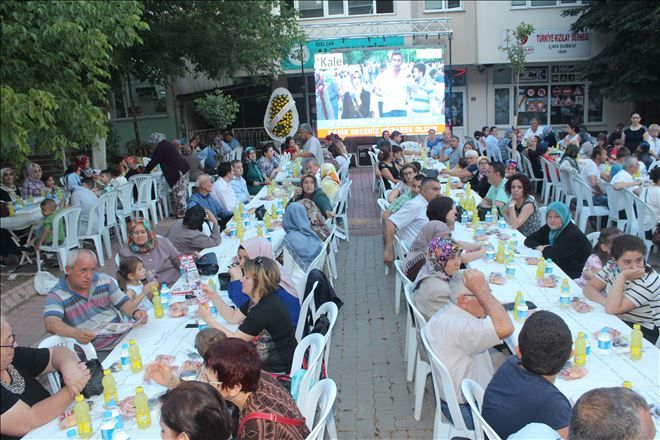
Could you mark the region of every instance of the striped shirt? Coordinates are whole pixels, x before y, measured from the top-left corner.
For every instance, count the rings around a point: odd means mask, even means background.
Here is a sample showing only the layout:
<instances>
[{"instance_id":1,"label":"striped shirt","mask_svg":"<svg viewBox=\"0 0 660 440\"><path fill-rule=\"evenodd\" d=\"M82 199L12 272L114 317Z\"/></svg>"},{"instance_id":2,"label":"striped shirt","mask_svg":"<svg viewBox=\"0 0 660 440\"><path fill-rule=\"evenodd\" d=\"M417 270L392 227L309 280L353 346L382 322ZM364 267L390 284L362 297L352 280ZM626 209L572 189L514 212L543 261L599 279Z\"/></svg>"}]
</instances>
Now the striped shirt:
<instances>
[{"instance_id":1,"label":"striped shirt","mask_svg":"<svg viewBox=\"0 0 660 440\"><path fill-rule=\"evenodd\" d=\"M412 200L413 196L412 191L408 190L404 192L398 197L389 205L387 209L393 213L397 212L406 201Z\"/></svg>"},{"instance_id":2,"label":"striped shirt","mask_svg":"<svg viewBox=\"0 0 660 440\"><path fill-rule=\"evenodd\" d=\"M95 273L87 297L83 296L69 288L66 277L61 278L57 285L55 285L47 295L44 304L44 318L53 316L60 319L68 325L77 328L93 329L103 322L118 322L122 319L119 310L128 299L111 277L102 273ZM91 341L97 350L109 349L121 335L98 337Z\"/></svg>"},{"instance_id":3,"label":"striped shirt","mask_svg":"<svg viewBox=\"0 0 660 440\"><path fill-rule=\"evenodd\" d=\"M619 315L622 320L634 323L638 323L650 329L656 326L660 326L660 277L657 272L651 269L647 266L647 272L644 277L634 280L625 282L624 291L625 297L638 307L629 312ZM608 295L614 281L621 271L619 269L614 262L606 265L595 275L606 284L605 295Z\"/></svg>"}]
</instances>

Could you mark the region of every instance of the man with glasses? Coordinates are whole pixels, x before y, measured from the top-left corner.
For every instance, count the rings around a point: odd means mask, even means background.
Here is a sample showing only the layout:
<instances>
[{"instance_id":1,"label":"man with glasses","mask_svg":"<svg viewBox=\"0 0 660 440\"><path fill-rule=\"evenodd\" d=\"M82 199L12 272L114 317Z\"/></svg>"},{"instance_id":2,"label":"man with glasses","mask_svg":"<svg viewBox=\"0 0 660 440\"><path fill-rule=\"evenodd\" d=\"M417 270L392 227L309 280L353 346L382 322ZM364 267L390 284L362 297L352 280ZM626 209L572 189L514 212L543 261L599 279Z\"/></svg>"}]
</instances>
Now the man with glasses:
<instances>
[{"instance_id":1,"label":"man with glasses","mask_svg":"<svg viewBox=\"0 0 660 440\"><path fill-rule=\"evenodd\" d=\"M420 194L404 204L397 212L385 220L384 234L385 240L384 263L389 266L394 261L393 244L394 234L397 233L399 238L409 244L412 243L421 229L429 220L426 214L427 207L429 202L440 193L440 182L436 179L427 177L422 181Z\"/></svg>"},{"instance_id":2,"label":"man with glasses","mask_svg":"<svg viewBox=\"0 0 660 440\"><path fill-rule=\"evenodd\" d=\"M487 281L482 273L476 270L461 270L454 275L450 284L450 302L433 316L422 330L427 338L433 352L447 368L452 378L455 394L468 429L474 429L470 407L465 401L461 392L462 379L473 379L485 389L494 373L493 363L488 350L498 344L513 333L514 327L509 315L502 305L492 294ZM441 407L443 414L451 421L448 405L443 401Z\"/></svg>"}]
</instances>

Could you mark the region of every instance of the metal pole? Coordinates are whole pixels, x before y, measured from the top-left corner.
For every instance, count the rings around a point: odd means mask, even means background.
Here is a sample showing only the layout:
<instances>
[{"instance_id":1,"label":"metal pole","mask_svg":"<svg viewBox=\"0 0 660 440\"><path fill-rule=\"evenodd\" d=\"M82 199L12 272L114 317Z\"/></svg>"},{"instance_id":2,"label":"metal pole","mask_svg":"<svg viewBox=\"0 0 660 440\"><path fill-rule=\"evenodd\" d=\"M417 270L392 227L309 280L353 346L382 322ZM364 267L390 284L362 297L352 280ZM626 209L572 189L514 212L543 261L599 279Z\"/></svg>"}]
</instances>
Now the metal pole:
<instances>
[{"instance_id":1,"label":"metal pole","mask_svg":"<svg viewBox=\"0 0 660 440\"><path fill-rule=\"evenodd\" d=\"M449 112L449 125L450 131L453 135L453 126L451 118L452 114L452 92L453 74L452 51L452 34L449 34L448 38L449 40L449 70L448 74L449 84L449 90L448 111L446 108L446 113Z\"/></svg>"},{"instance_id":2,"label":"metal pole","mask_svg":"<svg viewBox=\"0 0 660 440\"><path fill-rule=\"evenodd\" d=\"M299 51L301 66L301 75L303 91L304 98L305 104L306 118L306 122L311 124L311 120L309 107L308 92L304 70L303 47L302 43L300 46L300 53Z\"/></svg>"}]
</instances>

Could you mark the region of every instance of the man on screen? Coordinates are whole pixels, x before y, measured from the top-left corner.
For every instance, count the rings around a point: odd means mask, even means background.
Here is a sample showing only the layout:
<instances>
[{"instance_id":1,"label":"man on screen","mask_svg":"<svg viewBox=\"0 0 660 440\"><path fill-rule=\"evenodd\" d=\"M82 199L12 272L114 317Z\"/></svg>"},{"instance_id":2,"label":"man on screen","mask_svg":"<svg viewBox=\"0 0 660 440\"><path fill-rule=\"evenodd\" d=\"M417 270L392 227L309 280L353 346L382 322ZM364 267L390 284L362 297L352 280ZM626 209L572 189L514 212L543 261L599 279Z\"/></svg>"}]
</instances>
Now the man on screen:
<instances>
[{"instance_id":1,"label":"man on screen","mask_svg":"<svg viewBox=\"0 0 660 440\"><path fill-rule=\"evenodd\" d=\"M413 114L429 114L431 107L431 97L434 91L433 86L427 80L426 75L426 65L423 63L415 63L412 72L412 77L408 84L410 109Z\"/></svg>"},{"instance_id":2,"label":"man on screen","mask_svg":"<svg viewBox=\"0 0 660 440\"><path fill-rule=\"evenodd\" d=\"M382 103L382 117L403 117L407 116L406 106L407 94L407 86L405 77L401 69L403 62L403 57L400 52L394 51L391 56L390 61L390 67L379 75L375 82L374 93L379 96Z\"/></svg>"}]
</instances>

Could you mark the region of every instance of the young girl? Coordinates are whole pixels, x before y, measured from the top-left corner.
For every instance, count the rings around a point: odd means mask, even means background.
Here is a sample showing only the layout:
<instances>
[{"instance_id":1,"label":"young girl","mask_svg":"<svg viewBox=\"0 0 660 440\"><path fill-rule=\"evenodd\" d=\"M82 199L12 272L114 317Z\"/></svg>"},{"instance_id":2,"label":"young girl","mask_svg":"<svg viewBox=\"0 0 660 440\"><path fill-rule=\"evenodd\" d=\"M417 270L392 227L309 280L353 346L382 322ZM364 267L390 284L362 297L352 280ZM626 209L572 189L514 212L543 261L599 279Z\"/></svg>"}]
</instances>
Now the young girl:
<instances>
[{"instance_id":1,"label":"young girl","mask_svg":"<svg viewBox=\"0 0 660 440\"><path fill-rule=\"evenodd\" d=\"M152 297L151 291L154 286L158 286L156 280L143 285L141 281L147 277L147 273L144 267L142 260L137 257L129 256L121 258L117 273L117 279L119 287L123 290L128 297L132 299L139 296L141 300L138 307L146 311L154 307L150 301ZM146 296L150 300L143 301Z\"/></svg>"},{"instance_id":2,"label":"young girl","mask_svg":"<svg viewBox=\"0 0 660 440\"><path fill-rule=\"evenodd\" d=\"M602 268L611 259L610 250L612 241L617 237L623 233L615 227L610 227L602 230L592 253L585 263L581 278L577 279L576 282L580 287L584 287Z\"/></svg>"}]
</instances>

